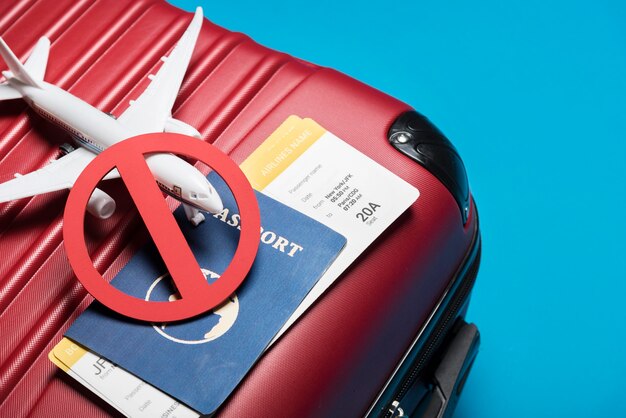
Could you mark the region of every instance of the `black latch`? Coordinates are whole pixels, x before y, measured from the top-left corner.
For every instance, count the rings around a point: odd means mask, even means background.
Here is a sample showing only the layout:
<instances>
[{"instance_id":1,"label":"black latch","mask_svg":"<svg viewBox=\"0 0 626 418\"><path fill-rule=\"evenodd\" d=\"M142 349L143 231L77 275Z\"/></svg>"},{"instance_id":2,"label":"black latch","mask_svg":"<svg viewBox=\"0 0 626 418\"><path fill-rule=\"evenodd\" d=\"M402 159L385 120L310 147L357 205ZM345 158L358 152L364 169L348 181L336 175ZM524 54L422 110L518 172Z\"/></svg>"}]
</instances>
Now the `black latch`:
<instances>
[{"instance_id":1,"label":"black latch","mask_svg":"<svg viewBox=\"0 0 626 418\"><path fill-rule=\"evenodd\" d=\"M474 324L465 324L461 328L450 345L443 359L434 374L434 385L435 387L424 415L425 418L450 418L455 410L458 400L477 354L480 341L480 334Z\"/></svg>"},{"instance_id":2,"label":"black latch","mask_svg":"<svg viewBox=\"0 0 626 418\"><path fill-rule=\"evenodd\" d=\"M415 111L409 111L402 114L392 125L388 133L388 139L394 147L424 167L439 179L447 188L453 196L461 210L462 223L465 224L469 215L470 196L468 179L464 165L458 153L452 144L428 119Z\"/></svg>"},{"instance_id":3,"label":"black latch","mask_svg":"<svg viewBox=\"0 0 626 418\"><path fill-rule=\"evenodd\" d=\"M416 381L401 401L394 401L390 406L391 417L396 418L451 418L455 410L458 400L477 354L480 343L480 334L474 324L468 324L460 320L459 329L452 340L446 348L441 360L430 378Z\"/></svg>"}]
</instances>

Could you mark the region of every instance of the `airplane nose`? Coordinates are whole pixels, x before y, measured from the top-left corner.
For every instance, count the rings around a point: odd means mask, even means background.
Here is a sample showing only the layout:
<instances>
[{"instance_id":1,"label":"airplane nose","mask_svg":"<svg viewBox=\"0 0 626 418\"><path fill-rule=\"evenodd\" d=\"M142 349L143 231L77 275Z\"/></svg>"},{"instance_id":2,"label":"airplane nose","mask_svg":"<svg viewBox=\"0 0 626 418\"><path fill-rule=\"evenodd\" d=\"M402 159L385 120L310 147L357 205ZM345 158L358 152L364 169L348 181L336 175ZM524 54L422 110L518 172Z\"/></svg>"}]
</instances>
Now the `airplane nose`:
<instances>
[{"instance_id":1,"label":"airplane nose","mask_svg":"<svg viewBox=\"0 0 626 418\"><path fill-rule=\"evenodd\" d=\"M204 197L201 201L202 207L205 211L215 214L220 212L224 209L222 200L217 192L207 180L207 184L205 190Z\"/></svg>"}]
</instances>

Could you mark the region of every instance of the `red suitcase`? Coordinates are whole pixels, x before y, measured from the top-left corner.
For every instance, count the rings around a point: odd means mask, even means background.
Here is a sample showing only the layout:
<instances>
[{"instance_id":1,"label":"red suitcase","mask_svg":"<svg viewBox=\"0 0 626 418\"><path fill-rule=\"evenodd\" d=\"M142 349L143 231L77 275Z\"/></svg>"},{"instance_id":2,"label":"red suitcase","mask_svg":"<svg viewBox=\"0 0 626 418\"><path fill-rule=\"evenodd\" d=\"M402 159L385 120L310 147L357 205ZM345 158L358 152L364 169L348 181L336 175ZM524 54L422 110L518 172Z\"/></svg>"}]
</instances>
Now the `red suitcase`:
<instances>
[{"instance_id":1,"label":"red suitcase","mask_svg":"<svg viewBox=\"0 0 626 418\"><path fill-rule=\"evenodd\" d=\"M174 109L175 116L197 128L205 139L241 162L290 114L309 117L421 190L421 198L380 237L256 365L219 411L217 415L255 417L450 416L478 348L479 338L476 328L463 321L479 262L480 242L477 216L461 160L451 144L433 125L405 104L332 69L319 67L258 45L243 34L230 32L205 21L189 68ZM66 259L62 239L62 214L67 192L58 192L0 205L0 417L76 416L89 417L117 416L115 411L51 364L46 356L67 328L92 300L75 278ZM179 38L192 16L159 0L127 1L26 0L0 3L0 34L22 60L43 34L53 41L45 80L65 89L102 110L119 115L149 82L146 76ZM16 173L33 171L59 155L59 145L70 140L66 133L35 115L21 100L0 103L0 182ZM121 198L116 214L105 222L87 226L95 264L109 280L116 274L145 238L132 208Z\"/></svg>"}]
</instances>

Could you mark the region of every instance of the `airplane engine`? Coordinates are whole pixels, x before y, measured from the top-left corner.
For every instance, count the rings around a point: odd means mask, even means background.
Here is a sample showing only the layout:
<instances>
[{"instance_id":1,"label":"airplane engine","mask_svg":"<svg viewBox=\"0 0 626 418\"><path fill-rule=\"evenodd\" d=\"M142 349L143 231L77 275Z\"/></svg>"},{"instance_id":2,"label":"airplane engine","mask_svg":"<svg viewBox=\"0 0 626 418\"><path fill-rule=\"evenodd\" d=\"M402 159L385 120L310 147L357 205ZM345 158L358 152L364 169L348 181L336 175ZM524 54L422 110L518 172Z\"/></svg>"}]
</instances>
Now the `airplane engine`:
<instances>
[{"instance_id":1,"label":"airplane engine","mask_svg":"<svg viewBox=\"0 0 626 418\"><path fill-rule=\"evenodd\" d=\"M200 139L201 139L201 135L195 128L188 124L182 121L173 118L169 118L165 123L164 132L171 133L176 133L194 137Z\"/></svg>"},{"instance_id":2,"label":"airplane engine","mask_svg":"<svg viewBox=\"0 0 626 418\"><path fill-rule=\"evenodd\" d=\"M93 192L88 202L87 207L87 211L92 215L100 219L107 219L115 212L116 206L115 200L106 193L100 189L96 188Z\"/></svg>"}]
</instances>

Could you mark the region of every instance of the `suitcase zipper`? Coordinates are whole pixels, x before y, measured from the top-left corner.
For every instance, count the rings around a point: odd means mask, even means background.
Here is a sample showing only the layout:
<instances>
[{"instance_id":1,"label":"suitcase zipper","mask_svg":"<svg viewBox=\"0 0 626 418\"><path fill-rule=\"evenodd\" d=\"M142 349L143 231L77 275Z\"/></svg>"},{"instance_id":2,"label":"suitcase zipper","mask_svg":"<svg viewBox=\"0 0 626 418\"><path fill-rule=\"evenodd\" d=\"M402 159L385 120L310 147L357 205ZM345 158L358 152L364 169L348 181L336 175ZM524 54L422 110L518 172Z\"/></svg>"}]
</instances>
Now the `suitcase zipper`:
<instances>
[{"instance_id":1,"label":"suitcase zipper","mask_svg":"<svg viewBox=\"0 0 626 418\"><path fill-rule=\"evenodd\" d=\"M391 402L384 416L386 418L394 418L407 417L401 405L403 399L415 382L440 346L454 324L462 307L468 299L477 275L480 261L480 240L477 240L476 247L476 253L462 280L443 314L438 321L435 330L430 336L415 361L409 372L403 380Z\"/></svg>"}]
</instances>

